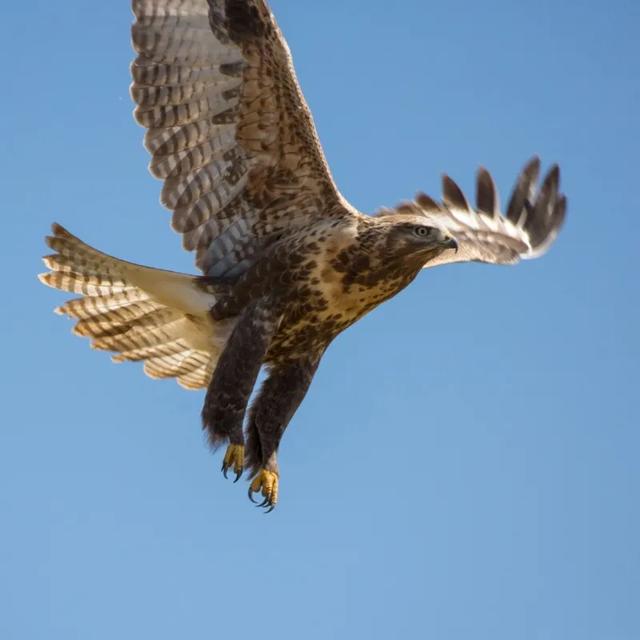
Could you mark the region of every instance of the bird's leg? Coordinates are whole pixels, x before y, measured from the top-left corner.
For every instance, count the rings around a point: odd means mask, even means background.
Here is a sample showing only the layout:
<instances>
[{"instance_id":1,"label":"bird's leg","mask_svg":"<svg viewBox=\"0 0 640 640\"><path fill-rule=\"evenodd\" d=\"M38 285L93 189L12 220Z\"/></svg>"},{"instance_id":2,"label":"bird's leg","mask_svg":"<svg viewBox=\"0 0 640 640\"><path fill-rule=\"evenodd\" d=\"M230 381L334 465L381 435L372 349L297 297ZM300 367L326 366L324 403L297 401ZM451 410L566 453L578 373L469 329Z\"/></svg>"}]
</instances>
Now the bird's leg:
<instances>
[{"instance_id":1,"label":"bird's leg","mask_svg":"<svg viewBox=\"0 0 640 640\"><path fill-rule=\"evenodd\" d=\"M278 324L278 319L270 307L269 301L262 299L248 306L240 317L221 355L209 385L202 412L203 428L208 431L210 443L215 447L228 440L229 445L221 468L226 476L232 468L238 481L244 469L244 448L243 421L248 401L270 342Z\"/></svg>"},{"instance_id":2,"label":"bird's leg","mask_svg":"<svg viewBox=\"0 0 640 640\"><path fill-rule=\"evenodd\" d=\"M272 511L278 501L279 473L277 461L277 451L280 441L289 422L305 396L320 360L321 354L316 354L296 360L275 364L271 369L250 411L247 429L247 464L253 476L249 491L249 497L253 500L253 493L260 493L264 499L260 506L266 507L268 511Z\"/></svg>"}]
</instances>

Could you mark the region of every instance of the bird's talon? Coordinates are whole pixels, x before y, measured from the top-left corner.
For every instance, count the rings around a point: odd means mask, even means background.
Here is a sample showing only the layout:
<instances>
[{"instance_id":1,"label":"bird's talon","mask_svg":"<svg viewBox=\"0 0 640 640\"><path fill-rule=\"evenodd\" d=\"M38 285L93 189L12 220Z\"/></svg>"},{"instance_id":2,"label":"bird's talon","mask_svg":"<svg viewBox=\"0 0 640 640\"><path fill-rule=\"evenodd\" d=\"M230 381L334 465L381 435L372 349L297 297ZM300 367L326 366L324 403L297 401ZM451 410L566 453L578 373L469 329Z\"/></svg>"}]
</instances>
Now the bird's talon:
<instances>
[{"instance_id":1,"label":"bird's talon","mask_svg":"<svg viewBox=\"0 0 640 640\"><path fill-rule=\"evenodd\" d=\"M228 471L232 468L236 475L234 482L235 484L240 478L244 469L244 445L232 445L234 444L228 446L227 450L225 454L222 466L222 471L225 478L228 479Z\"/></svg>"},{"instance_id":2,"label":"bird's talon","mask_svg":"<svg viewBox=\"0 0 640 640\"><path fill-rule=\"evenodd\" d=\"M278 492L279 478L277 473L265 469L261 469L251 482L248 493L250 499L257 507L266 509L266 513L272 512L278 502ZM260 503L253 499L253 494L261 494L264 500Z\"/></svg>"}]
</instances>

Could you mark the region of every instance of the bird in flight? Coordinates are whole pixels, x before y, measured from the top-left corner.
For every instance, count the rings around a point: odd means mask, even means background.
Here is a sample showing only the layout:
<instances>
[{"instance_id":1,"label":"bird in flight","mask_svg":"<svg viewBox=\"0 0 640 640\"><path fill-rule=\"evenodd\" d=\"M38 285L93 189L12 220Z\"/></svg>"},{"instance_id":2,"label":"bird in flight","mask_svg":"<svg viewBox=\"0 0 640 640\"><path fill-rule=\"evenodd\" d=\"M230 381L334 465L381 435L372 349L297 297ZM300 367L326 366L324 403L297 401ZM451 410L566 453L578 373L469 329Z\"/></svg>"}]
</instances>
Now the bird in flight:
<instances>
[{"instance_id":1,"label":"bird in flight","mask_svg":"<svg viewBox=\"0 0 640 640\"><path fill-rule=\"evenodd\" d=\"M80 295L55 310L78 320L73 332L91 339L93 348L114 352L113 361L143 361L145 373L154 378L175 378L186 389L207 388L201 419L212 446L227 445L222 467L224 475L250 473L249 498L260 495L260 506L272 511L278 501L279 477L277 453L283 433L305 395L327 347L338 334L410 284L423 268L464 261L509 264L541 255L551 246L565 218L566 198L559 191L559 167L553 166L541 181L539 158L530 160L519 175L504 214L491 176L484 168L478 169L476 201L472 205L455 182L445 175L439 202L420 192L414 200L369 216L354 209L339 192L325 159L311 115L296 78L288 46L265 0L133 0L132 40L137 55L131 67L136 121L146 129L145 144L151 155L151 174L164 181L161 202L173 212L172 223L203 275L194 276L134 264L97 251L55 223L46 243L55 252L44 259L49 271L39 277L46 285ZM250 408L248 402L262 367L267 375Z\"/></svg>"}]
</instances>

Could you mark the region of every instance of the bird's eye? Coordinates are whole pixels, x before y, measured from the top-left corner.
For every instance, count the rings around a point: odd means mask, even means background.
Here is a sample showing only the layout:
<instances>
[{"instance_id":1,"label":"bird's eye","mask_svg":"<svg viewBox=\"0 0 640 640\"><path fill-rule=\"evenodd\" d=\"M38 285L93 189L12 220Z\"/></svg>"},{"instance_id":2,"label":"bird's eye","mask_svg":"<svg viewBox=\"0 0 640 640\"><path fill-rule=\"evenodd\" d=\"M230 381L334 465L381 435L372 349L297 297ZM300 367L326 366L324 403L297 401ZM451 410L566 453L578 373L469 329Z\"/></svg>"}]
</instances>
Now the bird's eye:
<instances>
[{"instance_id":1,"label":"bird's eye","mask_svg":"<svg viewBox=\"0 0 640 640\"><path fill-rule=\"evenodd\" d=\"M417 226L419 227L415 227L414 232L417 236L421 237L425 237L429 235L430 231L431 230L427 227L423 226Z\"/></svg>"}]
</instances>

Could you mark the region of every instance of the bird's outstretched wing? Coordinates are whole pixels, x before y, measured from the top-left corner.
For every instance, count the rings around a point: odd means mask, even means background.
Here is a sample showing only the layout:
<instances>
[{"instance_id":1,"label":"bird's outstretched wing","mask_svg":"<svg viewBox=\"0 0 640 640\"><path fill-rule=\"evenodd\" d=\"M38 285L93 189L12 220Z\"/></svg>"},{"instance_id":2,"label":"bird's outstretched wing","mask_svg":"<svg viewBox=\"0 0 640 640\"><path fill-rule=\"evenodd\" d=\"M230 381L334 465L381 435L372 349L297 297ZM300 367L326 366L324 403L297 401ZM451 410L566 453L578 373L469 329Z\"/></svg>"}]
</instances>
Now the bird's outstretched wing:
<instances>
[{"instance_id":1,"label":"bird's outstretched wing","mask_svg":"<svg viewBox=\"0 0 640 640\"><path fill-rule=\"evenodd\" d=\"M145 145L152 155L151 172L164 181L161 200L173 213L173 227L183 235L184 248L196 251L196 263L207 275L231 279L245 271L268 240L323 216L341 216L357 214L340 195L329 171L311 115L298 84L287 45L265 0L133 0L133 43L138 55L132 65L133 82L131 92L136 104L135 119L147 129Z\"/></svg>"},{"instance_id":2,"label":"bird's outstretched wing","mask_svg":"<svg viewBox=\"0 0 640 640\"><path fill-rule=\"evenodd\" d=\"M477 191L475 208L470 204L457 184L447 176L443 176L443 197L440 203L422 193L417 195L415 201L401 204L392 212L423 215L435 225L456 239L458 245L457 253L452 248L424 266L430 267L448 263L474 261L498 264L513 264L522 259L536 258L546 252L555 239L564 221L567 203L566 197L559 192L560 173L556 164L551 168L539 187L540 160L535 156L523 169L516 183L505 214L501 213L497 191L493 179L486 169L480 168L477 175Z\"/></svg>"}]
</instances>

